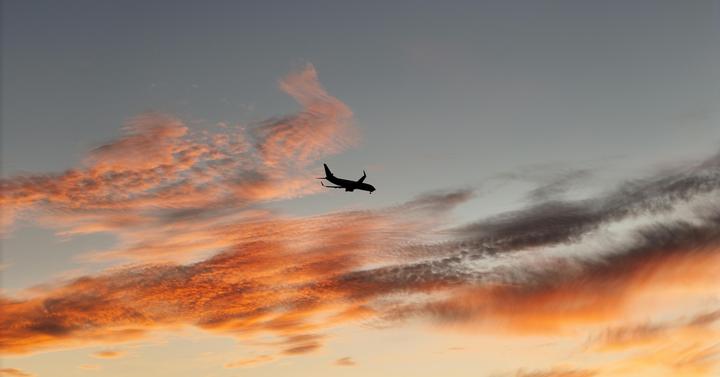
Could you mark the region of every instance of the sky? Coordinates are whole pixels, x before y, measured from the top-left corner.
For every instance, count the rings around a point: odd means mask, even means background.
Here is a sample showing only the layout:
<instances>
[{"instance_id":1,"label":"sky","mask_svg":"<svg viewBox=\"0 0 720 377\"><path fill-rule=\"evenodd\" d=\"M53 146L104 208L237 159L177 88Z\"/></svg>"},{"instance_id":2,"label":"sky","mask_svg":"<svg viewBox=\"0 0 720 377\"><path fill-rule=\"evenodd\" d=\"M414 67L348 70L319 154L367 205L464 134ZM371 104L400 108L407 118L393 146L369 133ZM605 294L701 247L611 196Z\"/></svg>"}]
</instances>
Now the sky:
<instances>
[{"instance_id":1,"label":"sky","mask_svg":"<svg viewBox=\"0 0 720 377\"><path fill-rule=\"evenodd\" d=\"M217 376L376 375L530 377L647 376L715 376L720 374L720 110L720 1L394 1L390 2L292 1L31 1L2 1L0 29L0 376ZM343 179L366 179L378 189L372 193L325 189L318 183L324 162Z\"/></svg>"}]
</instances>

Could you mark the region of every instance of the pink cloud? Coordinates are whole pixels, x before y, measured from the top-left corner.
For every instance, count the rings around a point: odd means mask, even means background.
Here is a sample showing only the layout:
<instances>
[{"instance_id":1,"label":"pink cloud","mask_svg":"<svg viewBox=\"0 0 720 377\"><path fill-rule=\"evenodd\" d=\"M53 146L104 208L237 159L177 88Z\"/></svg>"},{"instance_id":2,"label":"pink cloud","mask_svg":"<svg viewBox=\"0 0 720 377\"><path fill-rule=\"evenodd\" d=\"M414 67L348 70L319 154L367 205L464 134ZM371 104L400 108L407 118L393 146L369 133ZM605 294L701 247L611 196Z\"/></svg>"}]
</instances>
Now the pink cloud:
<instances>
[{"instance_id":1,"label":"pink cloud","mask_svg":"<svg viewBox=\"0 0 720 377\"><path fill-rule=\"evenodd\" d=\"M268 121L257 131L261 139L259 147L266 164L273 167L281 165L304 166L321 156L337 153L354 144L356 140L356 132L352 125L352 112L346 105L331 95L320 85L315 68L308 64L303 70L288 76L280 82L280 88L295 99L304 109L293 115Z\"/></svg>"},{"instance_id":2,"label":"pink cloud","mask_svg":"<svg viewBox=\"0 0 720 377\"><path fill-rule=\"evenodd\" d=\"M100 232L114 233L120 241L116 249L98 253L110 257L184 261L227 247L229 242L209 240L218 234L206 228L221 222L237 222L237 215L261 203L275 200L294 198L319 192L319 185L311 178L317 174L303 169L310 163L321 157L338 152L355 141L351 112L345 104L328 94L318 81L316 70L309 65L281 81L281 89L295 98L302 106L301 110L278 121L271 119L251 128L225 127L214 131L190 129L182 120L166 114L148 113L130 119L124 127L125 135L90 151L82 166L62 173L11 177L0 181L0 204L3 208L0 226L7 233L16 219L26 216L44 226L56 228L62 236ZM206 225L195 223L193 227L198 243L172 239L178 237L177 227L185 227L184 217L213 213L213 217ZM160 240L153 241L153 234Z\"/></svg>"}]
</instances>

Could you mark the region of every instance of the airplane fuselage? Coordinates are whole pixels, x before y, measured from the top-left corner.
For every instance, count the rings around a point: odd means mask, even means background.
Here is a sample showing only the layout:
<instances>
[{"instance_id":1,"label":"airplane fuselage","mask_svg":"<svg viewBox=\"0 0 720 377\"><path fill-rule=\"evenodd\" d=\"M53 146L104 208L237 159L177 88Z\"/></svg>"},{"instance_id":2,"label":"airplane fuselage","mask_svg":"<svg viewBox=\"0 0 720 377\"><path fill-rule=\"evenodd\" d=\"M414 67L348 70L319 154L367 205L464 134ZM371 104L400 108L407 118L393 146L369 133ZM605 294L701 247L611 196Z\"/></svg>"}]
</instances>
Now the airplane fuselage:
<instances>
[{"instance_id":1,"label":"airplane fuselage","mask_svg":"<svg viewBox=\"0 0 720 377\"><path fill-rule=\"evenodd\" d=\"M371 185L363 182L359 182L340 178L333 176L327 176L325 179L332 183L336 185L341 186L347 191L361 190L371 192L375 191L375 188Z\"/></svg>"}]
</instances>

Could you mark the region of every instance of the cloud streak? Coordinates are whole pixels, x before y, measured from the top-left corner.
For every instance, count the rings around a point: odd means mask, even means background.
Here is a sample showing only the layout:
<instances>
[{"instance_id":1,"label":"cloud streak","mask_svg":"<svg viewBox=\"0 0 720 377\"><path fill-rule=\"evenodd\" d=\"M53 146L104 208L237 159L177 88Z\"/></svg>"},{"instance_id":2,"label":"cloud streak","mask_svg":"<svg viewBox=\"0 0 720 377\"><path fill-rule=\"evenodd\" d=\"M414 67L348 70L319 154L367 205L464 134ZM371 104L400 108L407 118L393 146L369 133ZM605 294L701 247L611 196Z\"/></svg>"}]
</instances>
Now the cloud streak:
<instances>
[{"instance_id":1,"label":"cloud streak","mask_svg":"<svg viewBox=\"0 0 720 377\"><path fill-rule=\"evenodd\" d=\"M337 359L334 364L338 366L355 366L356 364L354 360L350 357L344 357Z\"/></svg>"},{"instance_id":2,"label":"cloud streak","mask_svg":"<svg viewBox=\"0 0 720 377\"><path fill-rule=\"evenodd\" d=\"M518 371L515 375L515 377L592 377L597 375L597 372L592 370L579 370L557 369L551 369L553 370L539 371L530 371L532 372Z\"/></svg>"},{"instance_id":3,"label":"cloud streak","mask_svg":"<svg viewBox=\"0 0 720 377\"><path fill-rule=\"evenodd\" d=\"M96 358L103 359L116 359L125 356L125 352L121 351L111 350L103 350L105 351L101 351L93 353L92 356Z\"/></svg>"},{"instance_id":4,"label":"cloud streak","mask_svg":"<svg viewBox=\"0 0 720 377\"><path fill-rule=\"evenodd\" d=\"M228 369L237 368L243 368L255 366L269 362L275 359L269 355L260 355L254 357L242 359L231 362L224 365L224 367Z\"/></svg>"},{"instance_id":5,"label":"cloud streak","mask_svg":"<svg viewBox=\"0 0 720 377\"><path fill-rule=\"evenodd\" d=\"M0 368L0 376L13 377L30 377L34 376L34 375L15 368Z\"/></svg>"}]
</instances>

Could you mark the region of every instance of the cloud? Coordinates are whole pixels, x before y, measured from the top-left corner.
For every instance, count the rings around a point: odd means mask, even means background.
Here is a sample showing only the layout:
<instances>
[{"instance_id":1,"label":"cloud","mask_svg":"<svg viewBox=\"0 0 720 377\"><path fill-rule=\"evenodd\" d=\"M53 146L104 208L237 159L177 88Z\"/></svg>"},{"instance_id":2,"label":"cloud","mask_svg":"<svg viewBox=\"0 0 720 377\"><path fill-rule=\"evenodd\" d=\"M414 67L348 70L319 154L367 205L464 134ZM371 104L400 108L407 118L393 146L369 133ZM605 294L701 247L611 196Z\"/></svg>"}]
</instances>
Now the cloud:
<instances>
[{"instance_id":1,"label":"cloud","mask_svg":"<svg viewBox=\"0 0 720 377\"><path fill-rule=\"evenodd\" d=\"M84 370L88 371L99 370L103 368L99 365L95 364L81 364L83 365L79 365L78 368Z\"/></svg>"},{"instance_id":2,"label":"cloud","mask_svg":"<svg viewBox=\"0 0 720 377\"><path fill-rule=\"evenodd\" d=\"M275 167L283 165L305 166L320 156L336 153L354 144L356 140L356 132L352 126L352 112L344 103L329 95L319 82L315 68L308 64L304 69L280 81L280 88L295 99L303 107L302 111L294 115L266 121L255 132L260 140L258 146L265 164Z\"/></svg>"},{"instance_id":3,"label":"cloud","mask_svg":"<svg viewBox=\"0 0 720 377\"><path fill-rule=\"evenodd\" d=\"M653 348L638 351L617 361L610 363L603 368L607 375L622 373L628 375L636 375L645 371L656 371L658 375L679 376L716 376L718 361L720 357L720 347L715 338L713 343L703 342L697 343L690 339L669 339Z\"/></svg>"},{"instance_id":4,"label":"cloud","mask_svg":"<svg viewBox=\"0 0 720 377\"><path fill-rule=\"evenodd\" d=\"M570 213L585 215L596 200L583 201L588 204L536 206L454 230L455 240L436 243L422 242L423 236L437 227L442 214L472 197L467 190L422 196L401 205L375 211L349 212L299 219L268 219L240 222L237 227L217 228L218 233L236 233L227 250L197 263L182 265L146 265L83 278L31 300L5 300L7 328L14 330L2 344L5 352L25 352L42 347L68 346L81 340L117 341L170 325L193 324L207 330L243 336L265 331L287 338L318 330L360 307L367 314L389 319L424 315L444 323L489 323L519 332L555 332L585 323L604 322L618 317L635 294L644 290L694 282L710 289L717 267L718 218L706 212L692 221L674 220L657 223L654 218L630 230L630 237L587 255L551 250L552 246L576 240L571 249L582 247L582 237L575 237L578 221L566 221L568 207L576 209ZM320 348L319 340L279 346L284 354L298 354ZM422 295L422 300L387 299L398 294ZM657 211L653 202L643 198L647 212ZM577 217L590 219L597 225L597 215ZM24 318L19 324L12 318Z\"/></svg>"},{"instance_id":5,"label":"cloud","mask_svg":"<svg viewBox=\"0 0 720 377\"><path fill-rule=\"evenodd\" d=\"M282 341L276 342L274 344L283 346L281 353L285 355L299 355L313 352L320 349L322 346L321 340L326 336L319 334L299 334L295 335L287 336Z\"/></svg>"},{"instance_id":6,"label":"cloud","mask_svg":"<svg viewBox=\"0 0 720 377\"><path fill-rule=\"evenodd\" d=\"M322 157L338 152L355 143L357 137L352 126L352 113L344 103L328 94L320 84L314 66L308 65L281 81L281 89L299 102L302 107L298 112L279 119L273 118L248 127L227 127L214 130L191 128L180 119L167 114L149 113L129 119L124 128L125 135L91 150L81 167L54 174L21 175L0 180L0 204L3 208L1 226L5 233L10 232L15 221L24 218L58 230L58 234L64 237L99 232L111 233L119 239L116 249L99 251L86 256L85 261L106 261L112 259L155 261L189 261L233 245L228 234L218 235L215 226L236 223L243 215L253 217L258 213L252 209L265 202L316 193L320 189L307 166Z\"/></svg>"},{"instance_id":7,"label":"cloud","mask_svg":"<svg viewBox=\"0 0 720 377\"><path fill-rule=\"evenodd\" d=\"M717 252L719 224L713 221L699 227L682 222L636 229L632 242L604 248L600 254L538 255L536 251L524 251L497 258L480 259L480 268L475 272L467 266L477 265L471 254L447 257L438 261L420 263L402 268L373 271L353 279L355 284L360 284L390 293L395 291L446 290L444 297L423 302L396 306L389 315L402 318L414 315L428 315L441 323L484 323L493 328L502 327L520 333L546 333L555 334L574 329L583 324L604 323L624 316L636 297L665 289L697 289L710 294L714 291L713 277L720 271L720 256Z\"/></svg>"},{"instance_id":8,"label":"cloud","mask_svg":"<svg viewBox=\"0 0 720 377\"><path fill-rule=\"evenodd\" d=\"M334 364L338 366L355 366L356 364L354 360L350 357L344 357L337 359Z\"/></svg>"},{"instance_id":9,"label":"cloud","mask_svg":"<svg viewBox=\"0 0 720 377\"><path fill-rule=\"evenodd\" d=\"M415 315L428 315L444 323L483 322L527 332L555 332L585 323L607 322L620 316L636 296L659 288L695 285L709 293L713 291L713 278L720 270L720 260L717 252L720 239L720 218L712 193L718 189L718 165L706 161L684 169L624 183L619 188L594 198L564 202L556 201L534 204L525 209L500 215L452 230L457 240L431 245L412 245L404 254L420 253L436 257L410 263L354 272L343 276L343 284L362 294L426 293L419 302L393 304L390 311L381 311L389 318L402 318ZM443 298L433 298L426 294L443 290Z\"/></svg>"},{"instance_id":10,"label":"cloud","mask_svg":"<svg viewBox=\"0 0 720 377\"><path fill-rule=\"evenodd\" d=\"M241 336L266 331L287 339L281 346L285 354L297 354L318 349L316 338L308 338L308 332L325 326L315 318L325 316L340 320L349 320L368 311L361 308L356 300L351 303L343 287L334 286L338 277L380 257L377 253L394 243L400 244L432 229L434 223L423 219L441 217L447 206L431 205L431 201L443 202L456 201L457 193L451 192L385 210L338 213L302 219L274 219L242 223L235 238L233 247L202 261L184 265L162 264L135 265L124 268L117 268L105 274L81 277L61 287L27 300L5 299L0 323L9 330L0 343L2 352L28 352L38 348L71 346L89 341L98 342L122 341L143 335L146 331L181 324L191 324L208 330Z\"/></svg>"},{"instance_id":11,"label":"cloud","mask_svg":"<svg viewBox=\"0 0 720 377\"><path fill-rule=\"evenodd\" d=\"M131 119L125 126L127 135L118 140L96 148L90 152L87 163L92 168L104 172L112 172L146 170L164 166L171 166L179 162L173 154L178 152L187 154L183 147L181 137L187 133L188 129L182 121L166 114L148 113Z\"/></svg>"},{"instance_id":12,"label":"cloud","mask_svg":"<svg viewBox=\"0 0 720 377\"><path fill-rule=\"evenodd\" d=\"M441 326L476 326L517 334L573 335L592 326L609 328L592 343L597 348L660 342L668 333L677 336L681 345L659 354L683 370L708 371L714 366L715 346L689 335L717 320L713 311L673 326L649 322L622 330L611 326L637 311L636 302L645 295L715 295L720 265L720 161L717 157L632 180L594 196L577 200L561 200L557 198L585 173L570 174L531 192L528 206L458 226L448 221L450 212L474 197L472 189L429 193L396 205L372 210L337 212L305 217L290 216L264 206L268 202L317 192L310 165L319 158L346 149L356 140L349 108L324 90L312 65L281 80L281 88L302 106L295 114L267 120L248 129L225 127L218 133L194 129L169 115L147 114L128 121L125 135L90 152L82 167L57 174L19 176L2 180L0 203L16 216L56 228L62 237L106 231L119 239L115 246L83 255L83 261L129 260L133 263L48 286L18 297L0 297L0 353L11 354L129 341L166 329L189 326L275 349L275 353L228 363L229 367L251 365L290 355L301 355L321 349L328 329L355 320L386 324L418 316ZM657 352L627 362L646 366ZM273 341L257 342L258 335L270 335ZM574 369L535 373L577 373Z\"/></svg>"},{"instance_id":13,"label":"cloud","mask_svg":"<svg viewBox=\"0 0 720 377\"><path fill-rule=\"evenodd\" d=\"M720 318L718 309L695 314L689 318L682 318L651 323L644 323L633 325L626 325L608 328L588 340L586 350L596 353L613 353L631 356L626 356L612 364L603 367L610 373L615 370L631 371L642 371L651 367L664 369L674 375L712 376L720 356L720 332L713 326Z\"/></svg>"},{"instance_id":14,"label":"cloud","mask_svg":"<svg viewBox=\"0 0 720 377\"><path fill-rule=\"evenodd\" d=\"M517 377L592 377L597 375L597 371L578 369L574 370L566 369L553 369L549 370L531 371L528 372L520 370L514 375Z\"/></svg>"},{"instance_id":15,"label":"cloud","mask_svg":"<svg viewBox=\"0 0 720 377\"><path fill-rule=\"evenodd\" d=\"M93 353L92 356L96 358L105 359L114 359L123 357L126 353L122 351L110 350L103 350L105 351L101 351Z\"/></svg>"},{"instance_id":16,"label":"cloud","mask_svg":"<svg viewBox=\"0 0 720 377\"><path fill-rule=\"evenodd\" d=\"M270 355L261 355L253 357L242 359L231 362L224 365L224 367L229 369L236 368L240 368L256 366L260 364L266 363L274 360L274 357Z\"/></svg>"},{"instance_id":17,"label":"cloud","mask_svg":"<svg viewBox=\"0 0 720 377\"><path fill-rule=\"evenodd\" d=\"M506 213L455 229L457 235L488 244L490 251L514 250L527 247L550 246L555 244L576 242L585 235L602 227L628 219L657 215L668 212L673 208L718 190L720 186L720 164L714 157L696 164L675 168L644 178L633 179L623 183L616 188L593 198L572 201L554 200L540 201L520 210Z\"/></svg>"},{"instance_id":18,"label":"cloud","mask_svg":"<svg viewBox=\"0 0 720 377\"><path fill-rule=\"evenodd\" d=\"M317 342L310 342L299 345L290 347L283 350L282 353L288 355L297 355L314 352L320 348L321 344Z\"/></svg>"},{"instance_id":19,"label":"cloud","mask_svg":"<svg viewBox=\"0 0 720 377\"><path fill-rule=\"evenodd\" d=\"M705 326L710 325L716 322L720 321L720 309L695 316L689 323L690 326Z\"/></svg>"},{"instance_id":20,"label":"cloud","mask_svg":"<svg viewBox=\"0 0 720 377\"><path fill-rule=\"evenodd\" d=\"M506 174L505 177L518 178L522 180L540 181L539 185L527 193L527 199L532 202L545 202L559 199L565 194L571 190L575 184L588 180L592 175L592 170L588 169L565 170L558 171L548 177L547 174L542 174L545 169L538 166L533 166L531 171L530 169L519 174ZM541 177L534 177L540 173Z\"/></svg>"},{"instance_id":21,"label":"cloud","mask_svg":"<svg viewBox=\"0 0 720 377\"><path fill-rule=\"evenodd\" d=\"M15 368L0 368L0 376L13 377L30 377L34 376L34 375Z\"/></svg>"}]
</instances>

